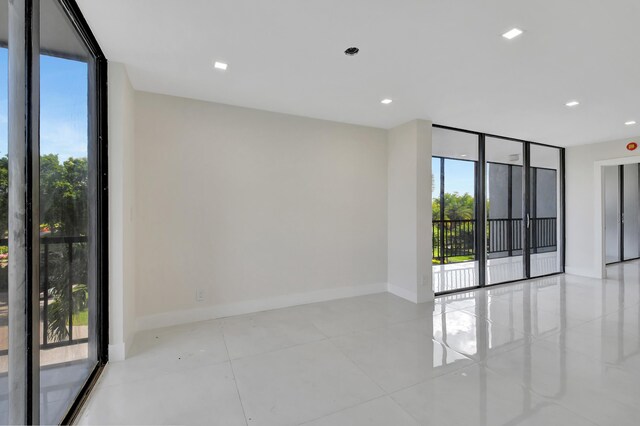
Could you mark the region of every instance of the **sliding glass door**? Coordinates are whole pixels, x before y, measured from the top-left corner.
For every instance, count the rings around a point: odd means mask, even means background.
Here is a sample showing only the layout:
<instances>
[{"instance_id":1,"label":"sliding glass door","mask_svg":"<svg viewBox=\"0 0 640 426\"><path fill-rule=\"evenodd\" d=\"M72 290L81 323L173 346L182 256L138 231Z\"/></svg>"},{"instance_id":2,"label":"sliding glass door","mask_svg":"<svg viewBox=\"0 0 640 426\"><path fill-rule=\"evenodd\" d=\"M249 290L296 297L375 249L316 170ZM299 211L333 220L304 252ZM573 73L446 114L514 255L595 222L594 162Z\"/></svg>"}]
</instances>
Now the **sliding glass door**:
<instances>
[{"instance_id":1,"label":"sliding glass door","mask_svg":"<svg viewBox=\"0 0 640 426\"><path fill-rule=\"evenodd\" d=\"M621 182L620 169L618 166L609 166L604 168L604 182L605 212L604 216L605 220L605 241L606 263L612 263L621 261L621 256L622 252L621 247L621 218L622 220L620 189Z\"/></svg>"},{"instance_id":2,"label":"sliding glass door","mask_svg":"<svg viewBox=\"0 0 640 426\"><path fill-rule=\"evenodd\" d=\"M522 141L438 126L434 126L432 141L432 196L433 280L435 293L442 293L514 281L556 273L563 270L562 234L563 149Z\"/></svg>"},{"instance_id":3,"label":"sliding glass door","mask_svg":"<svg viewBox=\"0 0 640 426\"><path fill-rule=\"evenodd\" d=\"M604 168L604 186L605 208L604 216L605 226L605 241L606 263L613 263L640 258L640 164L626 164L628 165L610 166Z\"/></svg>"},{"instance_id":4,"label":"sliding glass door","mask_svg":"<svg viewBox=\"0 0 640 426\"><path fill-rule=\"evenodd\" d=\"M530 254L530 265L531 277L541 276L559 272L562 268L561 261L562 243L560 221L561 213L560 209L561 203L560 197L561 191L560 171L561 159L560 149L532 144L530 148L530 191L529 201L530 205L528 225Z\"/></svg>"},{"instance_id":5,"label":"sliding glass door","mask_svg":"<svg viewBox=\"0 0 640 426\"><path fill-rule=\"evenodd\" d=\"M0 2L0 424L57 424L71 421L81 397L107 360L106 257L107 158L106 153L106 62L73 1L61 0L30 0Z\"/></svg>"},{"instance_id":6,"label":"sliding glass door","mask_svg":"<svg viewBox=\"0 0 640 426\"><path fill-rule=\"evenodd\" d=\"M490 285L524 278L525 252L523 244L524 221L523 150L523 143L489 137L485 140L486 175L486 231L487 235L486 256L486 284Z\"/></svg>"},{"instance_id":7,"label":"sliding glass door","mask_svg":"<svg viewBox=\"0 0 640 426\"><path fill-rule=\"evenodd\" d=\"M0 38L2 42L0 49L0 424L9 424L9 391L10 387L8 375L9 367L9 311L14 309L13 303L10 303L9 294L9 268L10 260L8 250L9 191L8 184L9 173L8 130L8 90L9 78L7 42L8 38L8 0L0 0Z\"/></svg>"},{"instance_id":8,"label":"sliding glass door","mask_svg":"<svg viewBox=\"0 0 640 426\"><path fill-rule=\"evenodd\" d=\"M623 191L622 195L623 203L623 215L622 219L623 225L623 245L623 260L632 260L640 257L640 187L639 183L640 175L640 164L627 164L622 167Z\"/></svg>"},{"instance_id":9,"label":"sliding glass door","mask_svg":"<svg viewBox=\"0 0 640 426\"><path fill-rule=\"evenodd\" d=\"M96 178L97 172L95 126L92 121L96 108L93 96L89 97L89 86L95 87L94 76L95 64L91 53L80 37L59 3L55 1L41 2L40 15L40 188L40 245L41 259L40 270L41 286L40 415L42 423L56 423L64 416L97 363L96 314L97 265L96 234L97 219Z\"/></svg>"},{"instance_id":10,"label":"sliding glass door","mask_svg":"<svg viewBox=\"0 0 640 426\"><path fill-rule=\"evenodd\" d=\"M478 172L478 139L476 135L459 132L454 132L433 128L432 189L433 282L437 292L449 291L479 286L479 267L477 233L476 177Z\"/></svg>"}]
</instances>

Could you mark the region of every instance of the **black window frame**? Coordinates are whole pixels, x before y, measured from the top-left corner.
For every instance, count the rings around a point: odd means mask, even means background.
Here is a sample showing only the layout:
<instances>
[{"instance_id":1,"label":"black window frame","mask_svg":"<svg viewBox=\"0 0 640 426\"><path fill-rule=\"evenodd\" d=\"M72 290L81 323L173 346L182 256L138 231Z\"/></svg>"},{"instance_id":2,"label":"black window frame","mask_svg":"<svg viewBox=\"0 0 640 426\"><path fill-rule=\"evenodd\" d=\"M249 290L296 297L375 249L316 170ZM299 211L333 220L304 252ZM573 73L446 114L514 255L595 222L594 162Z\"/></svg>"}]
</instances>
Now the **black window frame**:
<instances>
[{"instance_id":1,"label":"black window frame","mask_svg":"<svg viewBox=\"0 0 640 426\"><path fill-rule=\"evenodd\" d=\"M537 142L438 124L433 123L431 127L445 130L476 135L478 139L478 155L475 184L476 208L476 248L479 265L478 276L478 285L444 291L434 292L436 297L507 284L558 275L565 273L566 246L566 238L565 215L566 211L565 200L565 148ZM525 255L523 278L492 284L486 283L486 266L487 258L485 250L486 244L486 234L485 230L486 212L484 205L486 198L486 138L491 138L522 143L523 147L523 217L530 213L530 180L529 173L532 168L530 162L530 147L534 145L557 149L559 156L559 168L558 172L559 186L559 237L560 264L558 272L532 277L530 267L530 229L523 226L523 251ZM446 157L432 155L432 158L448 158ZM445 171L441 170L441 174Z\"/></svg>"},{"instance_id":2,"label":"black window frame","mask_svg":"<svg viewBox=\"0 0 640 426\"><path fill-rule=\"evenodd\" d=\"M19 166L25 168L24 179L19 179L24 205L17 206L24 214L25 236L21 245L17 266L26 276L25 291L19 298L25 309L25 319L17 326L23 326L18 335L24 337L24 344L8 348L23 353L24 360L16 364L25 372L13 401L19 409L14 409L13 421L29 424L40 424L40 391L39 376L41 367L39 361L39 301L37 296L39 291L39 207L38 203L39 185L39 172L37 168L39 152L39 93L40 87L39 54L51 54L64 57L64 53L47 51L40 48L39 38L40 0L17 0L9 5L9 56L10 60L9 87L17 81L22 83L14 92L14 104L10 102L9 113L12 114L11 105L21 104L26 112L21 118L19 113L14 124L10 119L9 126L14 126L13 135L23 133L13 144L19 148ZM88 106L89 136L94 144L88 155L95 165L95 209L94 216L96 221L94 253L96 257L95 272L95 324L91 336L95 341L96 364L84 383L62 419L60 424L71 424L76 418L85 400L108 362L108 299L108 131L108 111L107 60L75 0L54 0L58 4L93 60L89 62L88 83Z\"/></svg>"}]
</instances>

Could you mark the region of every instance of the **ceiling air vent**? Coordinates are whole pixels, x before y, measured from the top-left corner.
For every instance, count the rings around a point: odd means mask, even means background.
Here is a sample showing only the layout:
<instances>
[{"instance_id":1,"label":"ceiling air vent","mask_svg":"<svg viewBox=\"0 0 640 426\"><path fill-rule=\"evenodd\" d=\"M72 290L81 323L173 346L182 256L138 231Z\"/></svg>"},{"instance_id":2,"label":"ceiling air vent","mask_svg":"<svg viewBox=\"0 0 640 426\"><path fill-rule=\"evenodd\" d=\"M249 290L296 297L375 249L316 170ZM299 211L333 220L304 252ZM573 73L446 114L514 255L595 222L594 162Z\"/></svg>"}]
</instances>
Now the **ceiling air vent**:
<instances>
[{"instance_id":1,"label":"ceiling air vent","mask_svg":"<svg viewBox=\"0 0 640 426\"><path fill-rule=\"evenodd\" d=\"M355 47L349 47L344 51L345 55L350 56L354 56L359 53L359 48Z\"/></svg>"}]
</instances>

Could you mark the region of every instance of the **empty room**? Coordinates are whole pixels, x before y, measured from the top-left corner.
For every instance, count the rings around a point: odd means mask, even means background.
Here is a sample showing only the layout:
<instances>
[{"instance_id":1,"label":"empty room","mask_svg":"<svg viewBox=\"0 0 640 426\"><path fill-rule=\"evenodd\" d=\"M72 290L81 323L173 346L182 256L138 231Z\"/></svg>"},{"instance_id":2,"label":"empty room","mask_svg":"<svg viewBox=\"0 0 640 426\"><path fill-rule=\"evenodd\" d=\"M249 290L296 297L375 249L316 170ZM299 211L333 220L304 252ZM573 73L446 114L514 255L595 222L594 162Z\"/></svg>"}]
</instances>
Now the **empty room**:
<instances>
[{"instance_id":1,"label":"empty room","mask_svg":"<svg viewBox=\"0 0 640 426\"><path fill-rule=\"evenodd\" d=\"M0 424L328 426L637 425L640 414L640 59L640 3L636 0L395 0L0 0Z\"/></svg>"}]
</instances>

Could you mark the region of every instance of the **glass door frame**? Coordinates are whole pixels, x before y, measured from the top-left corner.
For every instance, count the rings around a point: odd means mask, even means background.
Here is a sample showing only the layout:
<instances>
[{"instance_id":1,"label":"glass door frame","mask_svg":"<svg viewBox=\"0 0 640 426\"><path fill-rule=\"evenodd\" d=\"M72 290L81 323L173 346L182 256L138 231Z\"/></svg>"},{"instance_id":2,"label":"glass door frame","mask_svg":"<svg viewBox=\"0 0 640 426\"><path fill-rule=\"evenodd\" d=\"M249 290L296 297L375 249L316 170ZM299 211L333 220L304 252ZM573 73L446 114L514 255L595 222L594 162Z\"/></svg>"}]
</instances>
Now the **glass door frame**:
<instances>
[{"instance_id":1,"label":"glass door frame","mask_svg":"<svg viewBox=\"0 0 640 426\"><path fill-rule=\"evenodd\" d=\"M531 279L557 275L565 273L565 237L566 233L565 222L565 148L546 144L448 126L433 124L434 128L472 134L478 136L478 158L476 172L475 192L476 198L476 248L479 265L478 275L479 284L475 286L434 293L439 296L510 283ZM486 224L487 220L486 204L487 186L486 137L509 141L522 143L523 149L523 183L523 224L521 228L523 251L523 278L488 285L486 280L487 250ZM559 181L558 231L559 271L553 273L531 277L530 219L531 215L531 150L532 145L558 149L559 161L558 177Z\"/></svg>"},{"instance_id":2,"label":"glass door frame","mask_svg":"<svg viewBox=\"0 0 640 426\"><path fill-rule=\"evenodd\" d=\"M440 222L444 222L446 206L445 202L446 184L446 160L453 161L457 161L469 163L474 163L474 181L478 176L478 170L479 166L476 160L463 159L434 155L433 154L432 159L437 159L439 162L440 171L439 176L439 197L440 215L438 219ZM480 249L481 248L477 239L477 230L474 241L475 260L478 260ZM439 230L440 234L440 242L437 247L444 247L444 239L443 226L441 226ZM474 227L477 227L477 219L476 215L478 211L477 203L474 198L475 209L474 210ZM443 251L441 249L440 253L441 265L444 265L444 261ZM477 183L474 182L474 197L476 196L477 190Z\"/></svg>"},{"instance_id":3,"label":"glass door frame","mask_svg":"<svg viewBox=\"0 0 640 426\"><path fill-rule=\"evenodd\" d=\"M632 258L625 259L625 182L624 167L636 165L638 167L639 185L640 188L640 163L631 163L629 164L623 164L610 167L617 167L618 171L618 200L619 204L618 209L619 213L618 246L618 260L611 262L606 262L605 265L612 265L636 260L640 259L640 256Z\"/></svg>"},{"instance_id":4,"label":"glass door frame","mask_svg":"<svg viewBox=\"0 0 640 426\"><path fill-rule=\"evenodd\" d=\"M39 171L40 141L39 131L40 123L40 55L47 52L40 48L40 0L21 0L8 3L9 105L9 146L12 151L9 158L11 204L9 217L21 215L23 219L14 219L10 226L13 232L9 233L14 282L24 282L13 290L10 311L9 381L11 388L8 406L10 423L40 424L40 325L39 321L40 265ZM96 287L89 297L95 300L94 321L90 327L90 337L95 343L96 364L62 420L62 424L71 424L77 415L82 403L108 361L108 173L107 122L107 61L80 10L74 0L52 0L57 2L91 55L88 74L88 119L89 155L95 169L88 182L94 192L95 243L90 246L95 258L95 277Z\"/></svg>"}]
</instances>

